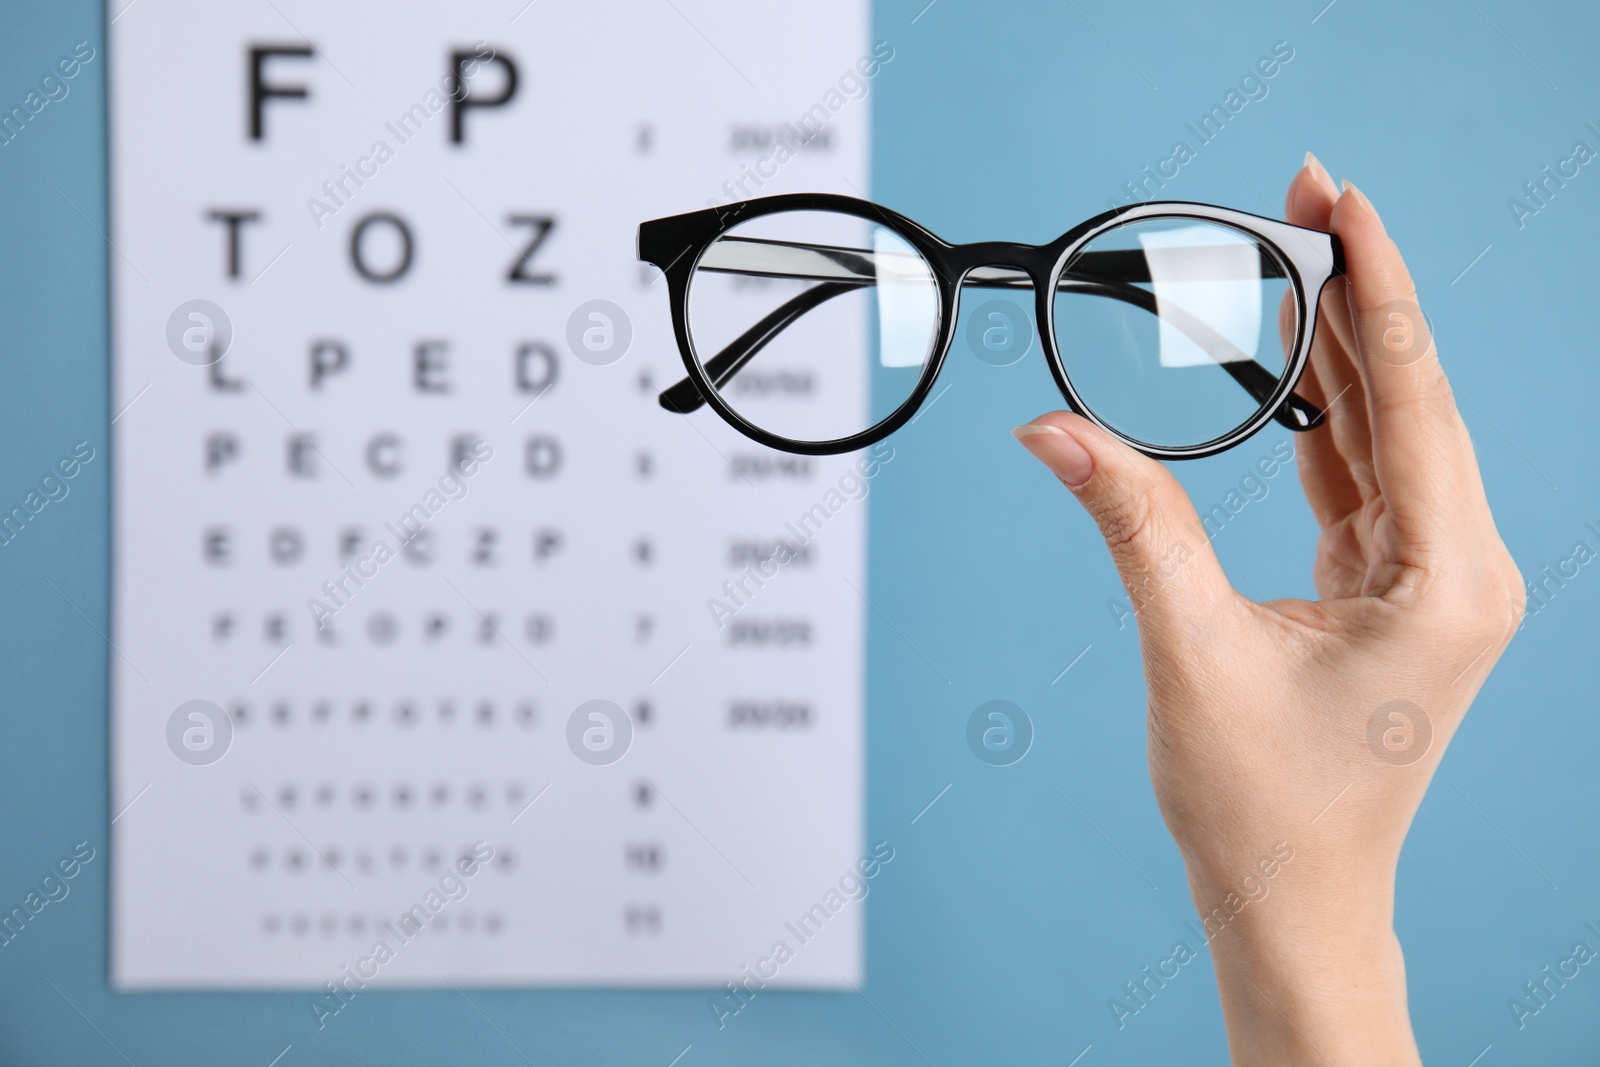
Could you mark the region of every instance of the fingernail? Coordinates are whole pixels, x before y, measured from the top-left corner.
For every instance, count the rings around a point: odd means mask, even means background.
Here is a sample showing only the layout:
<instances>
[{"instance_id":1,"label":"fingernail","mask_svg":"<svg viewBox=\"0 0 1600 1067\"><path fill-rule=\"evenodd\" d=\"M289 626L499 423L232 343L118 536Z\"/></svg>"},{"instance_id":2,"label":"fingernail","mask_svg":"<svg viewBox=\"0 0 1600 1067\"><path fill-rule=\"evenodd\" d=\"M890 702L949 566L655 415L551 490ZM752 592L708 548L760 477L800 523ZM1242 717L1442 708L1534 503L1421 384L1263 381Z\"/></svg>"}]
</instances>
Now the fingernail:
<instances>
[{"instance_id":1,"label":"fingernail","mask_svg":"<svg viewBox=\"0 0 1600 1067\"><path fill-rule=\"evenodd\" d=\"M1376 213L1369 199L1355 186L1349 180L1344 180L1341 184L1343 192L1350 195L1363 207L1367 210L1375 214Z\"/></svg>"},{"instance_id":2,"label":"fingernail","mask_svg":"<svg viewBox=\"0 0 1600 1067\"><path fill-rule=\"evenodd\" d=\"M1304 157L1303 166L1310 171L1314 179L1320 184L1330 186L1334 184L1330 174L1316 156L1308 150Z\"/></svg>"},{"instance_id":3,"label":"fingernail","mask_svg":"<svg viewBox=\"0 0 1600 1067\"><path fill-rule=\"evenodd\" d=\"M1073 436L1053 425L1032 423L1016 427L1011 431L1017 440L1070 488L1076 489L1087 483L1093 472L1093 460L1089 453Z\"/></svg>"}]
</instances>

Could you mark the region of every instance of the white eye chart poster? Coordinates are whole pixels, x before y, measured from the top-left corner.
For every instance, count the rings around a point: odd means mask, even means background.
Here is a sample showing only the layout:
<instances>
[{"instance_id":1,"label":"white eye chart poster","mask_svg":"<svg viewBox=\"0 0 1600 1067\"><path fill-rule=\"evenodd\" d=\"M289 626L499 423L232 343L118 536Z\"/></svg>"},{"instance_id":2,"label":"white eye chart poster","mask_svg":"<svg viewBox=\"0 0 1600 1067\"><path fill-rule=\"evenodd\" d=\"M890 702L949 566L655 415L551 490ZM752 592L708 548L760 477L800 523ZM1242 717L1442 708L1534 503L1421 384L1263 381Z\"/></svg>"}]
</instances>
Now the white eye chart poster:
<instances>
[{"instance_id":1,"label":"white eye chart poster","mask_svg":"<svg viewBox=\"0 0 1600 1067\"><path fill-rule=\"evenodd\" d=\"M607 3L146 0L118 11L109 29L112 195L114 485L112 981L123 990L462 985L721 986L758 970L769 984L837 988L862 979L862 871L875 863L863 835L864 522L872 456L793 457L753 445L704 410L687 419L661 410L656 393L682 377L664 283L634 257L639 221L776 191L866 189L871 84L893 51L870 40L867 0L824 0L791 9L717 0Z\"/></svg>"}]
</instances>

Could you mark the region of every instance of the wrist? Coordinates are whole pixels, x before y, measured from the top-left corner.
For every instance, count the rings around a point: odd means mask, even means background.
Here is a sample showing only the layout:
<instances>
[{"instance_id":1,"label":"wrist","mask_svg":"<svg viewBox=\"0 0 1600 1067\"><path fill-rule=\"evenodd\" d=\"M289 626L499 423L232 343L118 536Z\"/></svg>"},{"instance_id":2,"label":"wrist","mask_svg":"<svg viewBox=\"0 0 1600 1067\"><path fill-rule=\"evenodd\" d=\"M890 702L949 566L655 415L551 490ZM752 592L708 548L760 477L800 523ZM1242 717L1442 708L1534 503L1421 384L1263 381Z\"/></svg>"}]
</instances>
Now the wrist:
<instances>
[{"instance_id":1,"label":"wrist","mask_svg":"<svg viewBox=\"0 0 1600 1067\"><path fill-rule=\"evenodd\" d=\"M1230 944L1214 943L1214 961L1235 1066L1314 1064L1417 1065L1421 1063L1410 1027L1402 952L1392 931L1368 932L1334 945L1321 944L1286 947L1281 942L1269 949L1241 938Z\"/></svg>"},{"instance_id":2,"label":"wrist","mask_svg":"<svg viewBox=\"0 0 1600 1067\"><path fill-rule=\"evenodd\" d=\"M1212 952L1235 1065L1420 1064L1408 1016L1403 955L1392 928L1393 878L1351 878L1348 871L1315 871L1305 864L1290 877L1281 876L1265 891L1247 897L1239 886L1232 889L1192 881L1191 888L1201 915L1203 935Z\"/></svg>"}]
</instances>

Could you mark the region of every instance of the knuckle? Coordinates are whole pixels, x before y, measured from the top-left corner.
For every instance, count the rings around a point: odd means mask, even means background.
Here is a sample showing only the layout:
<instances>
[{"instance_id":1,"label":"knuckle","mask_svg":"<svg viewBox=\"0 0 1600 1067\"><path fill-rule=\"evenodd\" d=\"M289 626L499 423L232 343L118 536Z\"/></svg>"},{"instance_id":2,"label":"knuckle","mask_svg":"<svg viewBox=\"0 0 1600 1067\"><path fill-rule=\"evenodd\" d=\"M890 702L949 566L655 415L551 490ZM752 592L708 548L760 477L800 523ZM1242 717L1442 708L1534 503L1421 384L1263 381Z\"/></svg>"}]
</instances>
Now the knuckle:
<instances>
[{"instance_id":1,"label":"knuckle","mask_svg":"<svg viewBox=\"0 0 1600 1067\"><path fill-rule=\"evenodd\" d=\"M1105 503L1095 511L1095 519L1109 548L1116 555L1135 553L1147 538L1153 515L1152 504L1143 494L1123 493Z\"/></svg>"},{"instance_id":2,"label":"knuckle","mask_svg":"<svg viewBox=\"0 0 1600 1067\"><path fill-rule=\"evenodd\" d=\"M1419 583L1419 605L1430 629L1435 632L1457 634L1462 641L1502 648L1508 644L1522 620L1526 601L1526 591L1520 575L1507 553L1502 552L1499 559L1482 560L1483 566L1470 568L1446 567L1427 573Z\"/></svg>"},{"instance_id":3,"label":"knuckle","mask_svg":"<svg viewBox=\"0 0 1600 1067\"><path fill-rule=\"evenodd\" d=\"M1504 608L1509 617L1505 641L1507 645L1525 617L1527 601L1527 590L1522 575L1508 552L1502 551L1502 563L1497 567L1498 583L1503 594Z\"/></svg>"}]
</instances>

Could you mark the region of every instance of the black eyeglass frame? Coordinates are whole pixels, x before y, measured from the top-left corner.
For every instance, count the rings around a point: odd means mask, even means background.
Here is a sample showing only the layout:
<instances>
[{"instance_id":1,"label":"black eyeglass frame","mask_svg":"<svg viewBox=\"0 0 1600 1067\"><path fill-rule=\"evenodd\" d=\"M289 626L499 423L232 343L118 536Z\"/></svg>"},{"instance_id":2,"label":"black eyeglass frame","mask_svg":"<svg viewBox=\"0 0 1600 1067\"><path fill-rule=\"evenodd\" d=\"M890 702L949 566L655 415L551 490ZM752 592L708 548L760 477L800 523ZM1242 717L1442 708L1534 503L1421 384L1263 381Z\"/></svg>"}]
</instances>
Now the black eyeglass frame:
<instances>
[{"instance_id":1,"label":"black eyeglass frame","mask_svg":"<svg viewBox=\"0 0 1600 1067\"><path fill-rule=\"evenodd\" d=\"M1274 419L1297 433L1312 430L1323 424L1326 413L1293 392L1309 359L1320 293L1329 280L1344 273L1343 251L1337 236L1229 208L1185 201L1153 201L1102 212L1042 246L1000 241L952 244L890 208L843 194L801 193L760 198L643 222L638 229L637 257L660 268L667 282L674 333L689 377L661 394L661 405L682 414L705 403L747 437L770 447L795 454L828 455L850 452L878 443L911 420L932 391L954 340L961 288L977 268L998 267L1022 272L1031 282L1036 294L1036 323L1047 364L1069 408L1148 456L1165 459L1191 459L1214 455L1242 443ZM934 275L939 295L939 331L914 389L899 407L868 429L846 437L817 442L784 438L750 422L723 399L696 352L688 321L691 282L705 252L733 227L767 215L799 210L826 211L862 218L893 231L925 259ZM1297 302L1296 336L1283 373L1253 416L1225 435L1195 445L1175 447L1140 441L1106 423L1076 394L1055 343L1053 298L1076 254L1097 236L1131 222L1162 218L1194 219L1228 226L1251 236L1289 284ZM795 316L791 314L754 342L757 349ZM686 385L699 395L685 395Z\"/></svg>"}]
</instances>

